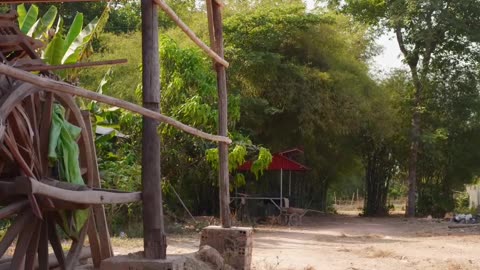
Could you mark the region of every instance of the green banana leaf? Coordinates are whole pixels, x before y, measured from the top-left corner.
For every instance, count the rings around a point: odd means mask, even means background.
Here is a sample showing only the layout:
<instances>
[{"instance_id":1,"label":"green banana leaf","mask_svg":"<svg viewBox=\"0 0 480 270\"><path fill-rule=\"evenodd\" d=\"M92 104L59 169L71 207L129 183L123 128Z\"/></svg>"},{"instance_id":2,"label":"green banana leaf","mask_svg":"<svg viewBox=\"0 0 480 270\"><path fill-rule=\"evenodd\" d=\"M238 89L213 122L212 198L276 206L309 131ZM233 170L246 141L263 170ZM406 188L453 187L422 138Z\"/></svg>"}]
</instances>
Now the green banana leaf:
<instances>
[{"instance_id":1,"label":"green banana leaf","mask_svg":"<svg viewBox=\"0 0 480 270\"><path fill-rule=\"evenodd\" d=\"M84 185L84 182L81 175L79 160L79 148L77 142L76 142L81 132L80 128L69 123L64 117L65 113L63 107L55 103L52 115L52 123L49 142L48 155L50 162L58 163L60 180L66 181L73 184ZM63 211L61 215L64 223L63 227L66 233L71 237L77 237L80 230L85 224L88 217L88 208L87 210Z\"/></svg>"},{"instance_id":2,"label":"green banana leaf","mask_svg":"<svg viewBox=\"0 0 480 270\"><path fill-rule=\"evenodd\" d=\"M66 39L65 48L69 48L71 45L76 39L82 31L84 18L82 13L77 13L71 25L67 34Z\"/></svg>"},{"instance_id":3,"label":"green banana leaf","mask_svg":"<svg viewBox=\"0 0 480 270\"><path fill-rule=\"evenodd\" d=\"M36 21L28 31L27 36L29 36L33 37L34 31L36 30L40 23L40 19Z\"/></svg>"},{"instance_id":4,"label":"green banana leaf","mask_svg":"<svg viewBox=\"0 0 480 270\"><path fill-rule=\"evenodd\" d=\"M19 15L18 19L20 28L23 33L27 34L37 20L38 16L38 8L36 5L32 5L29 9L28 12L25 12L25 6L22 4L17 7L17 12Z\"/></svg>"},{"instance_id":5,"label":"green banana leaf","mask_svg":"<svg viewBox=\"0 0 480 270\"><path fill-rule=\"evenodd\" d=\"M20 30L22 28L27 12L24 4L21 4L17 6L17 10L18 18L17 18Z\"/></svg>"},{"instance_id":6,"label":"green banana leaf","mask_svg":"<svg viewBox=\"0 0 480 270\"><path fill-rule=\"evenodd\" d=\"M58 65L62 64L62 59L64 55L65 42L63 38L62 39L61 34L56 34L54 37L47 46L43 54L43 58L48 64L53 65Z\"/></svg>"},{"instance_id":7,"label":"green banana leaf","mask_svg":"<svg viewBox=\"0 0 480 270\"><path fill-rule=\"evenodd\" d=\"M55 35L62 34L63 30L63 28L64 22L62 17L60 16L59 15L58 20L56 26Z\"/></svg>"},{"instance_id":8,"label":"green banana leaf","mask_svg":"<svg viewBox=\"0 0 480 270\"><path fill-rule=\"evenodd\" d=\"M100 19L95 18L78 34L73 42L68 46L62 61L63 64L70 64L78 62L94 35L96 27Z\"/></svg>"},{"instance_id":9,"label":"green banana leaf","mask_svg":"<svg viewBox=\"0 0 480 270\"><path fill-rule=\"evenodd\" d=\"M57 16L58 12L57 8L54 6L50 6L50 7L44 15L37 22L37 23L36 27L32 27L31 32L33 28L33 32L30 36L37 38L41 37L43 34L46 38L49 29L52 28L54 22Z\"/></svg>"}]
</instances>

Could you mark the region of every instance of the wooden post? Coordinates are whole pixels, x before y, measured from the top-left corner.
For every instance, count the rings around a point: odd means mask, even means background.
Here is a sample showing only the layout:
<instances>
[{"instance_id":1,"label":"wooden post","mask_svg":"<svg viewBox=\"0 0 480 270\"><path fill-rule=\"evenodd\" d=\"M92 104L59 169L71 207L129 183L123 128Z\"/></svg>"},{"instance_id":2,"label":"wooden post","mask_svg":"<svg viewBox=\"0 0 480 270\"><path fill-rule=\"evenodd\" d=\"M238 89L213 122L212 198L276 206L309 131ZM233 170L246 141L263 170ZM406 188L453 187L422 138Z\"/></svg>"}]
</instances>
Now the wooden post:
<instances>
[{"instance_id":1,"label":"wooden post","mask_svg":"<svg viewBox=\"0 0 480 270\"><path fill-rule=\"evenodd\" d=\"M280 172L280 208L284 207L283 206L283 169L281 169Z\"/></svg>"},{"instance_id":2,"label":"wooden post","mask_svg":"<svg viewBox=\"0 0 480 270\"><path fill-rule=\"evenodd\" d=\"M221 223L223 228L231 228L231 220L229 204L230 204L229 183L228 158L228 144L220 142L218 147L219 149L219 159L220 163L219 170L219 184L220 188L219 192L220 202L220 213ZM226 73L225 66L224 66L216 62L215 67L217 74L218 101L219 115L219 135L224 136L228 136L228 125L227 96ZM212 14L211 18L213 21L214 38L215 42L214 47L217 54L224 59L223 31L223 27L221 6L214 0L212 3Z\"/></svg>"},{"instance_id":3,"label":"wooden post","mask_svg":"<svg viewBox=\"0 0 480 270\"><path fill-rule=\"evenodd\" d=\"M290 169L289 174L289 199L291 199L291 180L292 172Z\"/></svg>"},{"instance_id":4,"label":"wooden post","mask_svg":"<svg viewBox=\"0 0 480 270\"><path fill-rule=\"evenodd\" d=\"M144 254L147 259L165 259L167 246L164 225L161 183L160 156L160 140L157 131L160 122L144 117L143 118L142 143L142 163L143 207L144 243ZM142 59L143 67L142 71L143 87L143 106L148 109L158 112L160 111L160 76L159 53L158 15L157 6L150 0L141 0L142 20Z\"/></svg>"}]
</instances>

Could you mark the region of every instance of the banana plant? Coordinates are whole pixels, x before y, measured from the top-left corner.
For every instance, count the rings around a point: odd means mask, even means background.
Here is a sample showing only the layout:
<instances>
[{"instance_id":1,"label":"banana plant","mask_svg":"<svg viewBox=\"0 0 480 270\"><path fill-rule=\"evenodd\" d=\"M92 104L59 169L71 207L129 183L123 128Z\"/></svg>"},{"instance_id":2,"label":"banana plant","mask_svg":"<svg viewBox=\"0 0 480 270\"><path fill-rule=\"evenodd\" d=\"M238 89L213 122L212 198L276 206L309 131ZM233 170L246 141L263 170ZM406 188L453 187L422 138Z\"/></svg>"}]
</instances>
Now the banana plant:
<instances>
[{"instance_id":1,"label":"banana plant","mask_svg":"<svg viewBox=\"0 0 480 270\"><path fill-rule=\"evenodd\" d=\"M100 17L101 18L95 18L83 28L84 18L83 13L77 13L66 35L64 35L62 30L63 26L63 20L61 16L58 16L58 12L56 6L51 6L43 16L39 19L39 8L35 5L31 5L27 12L25 5L21 4L17 8L19 26L22 32L32 37L41 39L46 45L42 52L42 57L46 63L51 65L72 64L80 61L91 53L92 49L92 42L94 37L101 33L108 19L109 13L108 5ZM51 29L56 19L57 21L56 29L53 33Z\"/></svg>"},{"instance_id":2,"label":"banana plant","mask_svg":"<svg viewBox=\"0 0 480 270\"><path fill-rule=\"evenodd\" d=\"M83 27L84 18L82 13L77 13L65 37L61 31L57 31L52 39L48 44L43 52L42 57L48 63L52 65L67 64L75 63L81 60L91 52L91 43L94 37L100 33L108 18L108 11L105 11L100 18L93 19L87 26Z\"/></svg>"},{"instance_id":3,"label":"banana plant","mask_svg":"<svg viewBox=\"0 0 480 270\"><path fill-rule=\"evenodd\" d=\"M18 20L19 26L22 32L34 38L40 39L45 42L48 38L48 32L52 27L58 14L58 10L55 6L51 6L44 15L40 18L38 18L39 14L39 8L35 5L31 5L27 12L24 4L22 4L17 6Z\"/></svg>"}]
</instances>

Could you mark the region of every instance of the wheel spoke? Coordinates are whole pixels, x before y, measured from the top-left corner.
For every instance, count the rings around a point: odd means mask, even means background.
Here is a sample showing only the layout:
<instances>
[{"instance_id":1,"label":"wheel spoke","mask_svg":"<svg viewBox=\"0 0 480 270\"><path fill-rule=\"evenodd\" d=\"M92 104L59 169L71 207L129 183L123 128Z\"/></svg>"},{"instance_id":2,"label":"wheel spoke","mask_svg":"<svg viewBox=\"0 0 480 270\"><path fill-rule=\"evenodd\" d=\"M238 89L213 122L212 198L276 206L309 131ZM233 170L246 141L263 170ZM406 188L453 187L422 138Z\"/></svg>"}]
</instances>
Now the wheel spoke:
<instances>
[{"instance_id":1,"label":"wheel spoke","mask_svg":"<svg viewBox=\"0 0 480 270\"><path fill-rule=\"evenodd\" d=\"M42 227L42 223L37 220L36 225L36 226L32 235L31 238L29 245L26 251L25 264L25 270L33 270L34 268L38 250L39 245L39 241Z\"/></svg>"},{"instance_id":2,"label":"wheel spoke","mask_svg":"<svg viewBox=\"0 0 480 270\"><path fill-rule=\"evenodd\" d=\"M16 162L20 167L23 171L26 176L30 177L34 177L33 173L26 162L23 158L19 151L16 144L10 136L9 134L13 134L9 132L8 131L5 135L4 140ZM10 125L9 128L10 130Z\"/></svg>"},{"instance_id":3,"label":"wheel spoke","mask_svg":"<svg viewBox=\"0 0 480 270\"><path fill-rule=\"evenodd\" d=\"M13 156L10 152L5 146L5 145L1 144L3 145L0 145L0 152L2 155L2 157L7 157L10 161L14 161L14 157Z\"/></svg>"},{"instance_id":4,"label":"wheel spoke","mask_svg":"<svg viewBox=\"0 0 480 270\"><path fill-rule=\"evenodd\" d=\"M38 160L35 152L34 145L34 128L30 122L26 113L22 106L16 106L14 110L11 113L9 119L9 126L11 126L11 131L10 136L15 140L17 144L17 148L23 152L23 156L25 160L31 169L31 170L36 172L38 177Z\"/></svg>"},{"instance_id":5,"label":"wheel spoke","mask_svg":"<svg viewBox=\"0 0 480 270\"><path fill-rule=\"evenodd\" d=\"M31 127L34 135L33 138L33 144L35 151L35 156L37 160L40 155L40 151L39 130L39 116L37 112L39 107L37 106L39 101L38 97L39 93L36 93L27 98L27 104L25 107L26 112L30 119L32 123Z\"/></svg>"},{"instance_id":6,"label":"wheel spoke","mask_svg":"<svg viewBox=\"0 0 480 270\"><path fill-rule=\"evenodd\" d=\"M90 248L91 250L92 260L95 268L99 268L102 258L102 254L99 236L98 234L97 227L95 222L95 218L93 214L93 206L90 210L90 215L88 229L88 236Z\"/></svg>"},{"instance_id":7,"label":"wheel spoke","mask_svg":"<svg viewBox=\"0 0 480 270\"><path fill-rule=\"evenodd\" d=\"M0 210L0 219L3 219L8 217L18 212L24 208L28 205L28 201L25 200L23 201L16 202L1 209Z\"/></svg>"},{"instance_id":8,"label":"wheel spoke","mask_svg":"<svg viewBox=\"0 0 480 270\"><path fill-rule=\"evenodd\" d=\"M56 230L55 224L52 217L51 219L49 216L48 221L48 237L58 262L62 270L65 270L65 257L61 243Z\"/></svg>"},{"instance_id":9,"label":"wheel spoke","mask_svg":"<svg viewBox=\"0 0 480 270\"><path fill-rule=\"evenodd\" d=\"M50 92L46 92L46 99L43 105L43 109L41 115L40 132L39 136L40 146L40 159L42 163L42 172L44 176L49 176L48 171L48 151L49 137L51 125L53 105L53 94Z\"/></svg>"},{"instance_id":10,"label":"wheel spoke","mask_svg":"<svg viewBox=\"0 0 480 270\"><path fill-rule=\"evenodd\" d=\"M78 263L78 259L81 252L83 248L83 243L84 243L88 228L89 223L87 219L82 229L80 231L78 238L73 240L71 247L66 259L65 269L68 270L73 270Z\"/></svg>"},{"instance_id":11,"label":"wheel spoke","mask_svg":"<svg viewBox=\"0 0 480 270\"><path fill-rule=\"evenodd\" d=\"M31 222L27 223L20 234L16 246L13 258L11 264L10 269L15 270L20 270L25 268L25 260L27 251L33 235L36 231L39 220L34 218Z\"/></svg>"},{"instance_id":12,"label":"wheel spoke","mask_svg":"<svg viewBox=\"0 0 480 270\"><path fill-rule=\"evenodd\" d=\"M48 241L49 236L48 231L48 221L46 218L42 223L41 228L39 244L38 249L38 270L48 270L49 268L49 262Z\"/></svg>"},{"instance_id":13,"label":"wheel spoke","mask_svg":"<svg viewBox=\"0 0 480 270\"><path fill-rule=\"evenodd\" d=\"M0 243L0 257L2 257L10 246L13 241L18 234L22 231L25 226L32 221L34 217L33 216L31 212L27 211L24 212L16 217L15 221L13 223L8 229Z\"/></svg>"}]
</instances>

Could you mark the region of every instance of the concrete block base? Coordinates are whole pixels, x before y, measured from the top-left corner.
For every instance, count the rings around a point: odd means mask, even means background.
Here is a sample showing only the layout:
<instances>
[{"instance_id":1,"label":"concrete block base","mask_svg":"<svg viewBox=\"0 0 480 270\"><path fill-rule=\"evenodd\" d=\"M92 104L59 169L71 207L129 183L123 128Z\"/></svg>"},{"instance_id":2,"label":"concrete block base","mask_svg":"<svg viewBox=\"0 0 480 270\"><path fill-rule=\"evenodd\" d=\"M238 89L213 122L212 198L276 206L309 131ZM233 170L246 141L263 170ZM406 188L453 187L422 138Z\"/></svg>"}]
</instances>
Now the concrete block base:
<instances>
[{"instance_id":1,"label":"concrete block base","mask_svg":"<svg viewBox=\"0 0 480 270\"><path fill-rule=\"evenodd\" d=\"M253 236L252 238L253 231L251 228L237 227L227 228L223 228L219 226L210 226L202 229L201 241L200 246L208 245L214 248L221 254L225 261L225 263L237 270L250 270L251 266L253 243Z\"/></svg>"},{"instance_id":2,"label":"concrete block base","mask_svg":"<svg viewBox=\"0 0 480 270\"><path fill-rule=\"evenodd\" d=\"M112 257L101 262L100 270L185 270L186 258L182 256L169 255L165 260L147 259L143 257L143 252L136 253L122 256Z\"/></svg>"}]
</instances>

